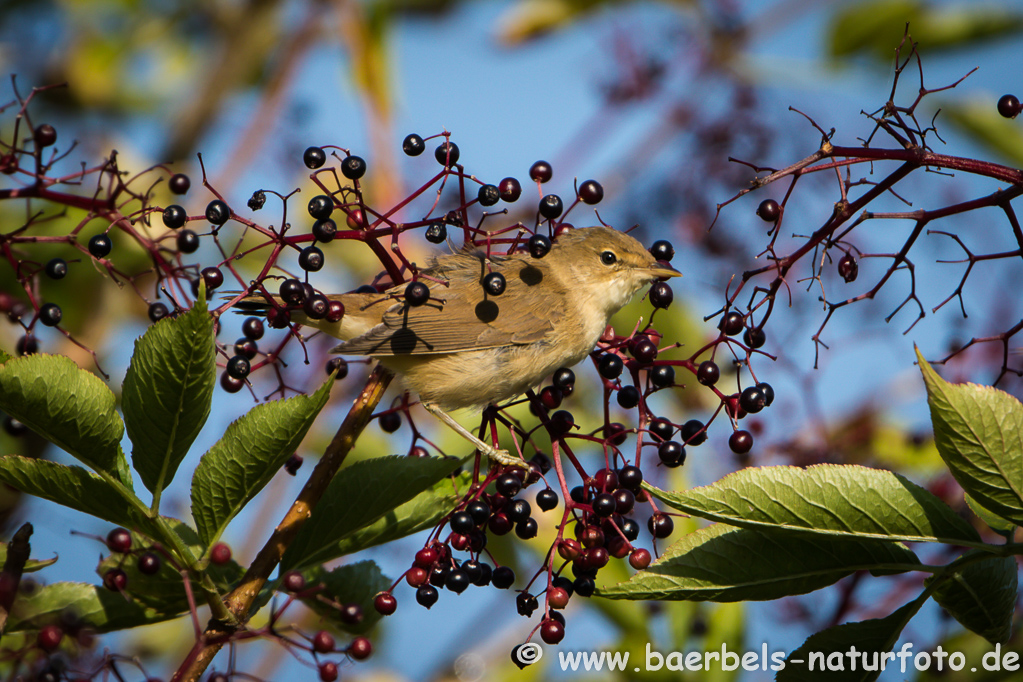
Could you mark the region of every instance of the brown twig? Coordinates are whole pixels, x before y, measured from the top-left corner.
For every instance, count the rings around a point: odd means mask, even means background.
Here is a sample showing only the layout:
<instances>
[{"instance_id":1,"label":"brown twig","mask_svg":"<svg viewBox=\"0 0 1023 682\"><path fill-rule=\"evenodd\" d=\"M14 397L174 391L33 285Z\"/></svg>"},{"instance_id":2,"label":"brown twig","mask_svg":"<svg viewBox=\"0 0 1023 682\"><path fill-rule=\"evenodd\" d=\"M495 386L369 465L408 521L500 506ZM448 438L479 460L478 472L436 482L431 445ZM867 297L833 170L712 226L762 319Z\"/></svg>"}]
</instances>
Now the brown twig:
<instances>
[{"instance_id":1,"label":"brown twig","mask_svg":"<svg viewBox=\"0 0 1023 682\"><path fill-rule=\"evenodd\" d=\"M308 518L369 420L393 376L379 364L371 374L366 384L303 489L269 539L257 555L239 584L224 600L229 610L242 624L247 621L252 605L286 550ZM196 682L222 647L241 626L211 620L186 659L175 673L171 682Z\"/></svg>"}]
</instances>

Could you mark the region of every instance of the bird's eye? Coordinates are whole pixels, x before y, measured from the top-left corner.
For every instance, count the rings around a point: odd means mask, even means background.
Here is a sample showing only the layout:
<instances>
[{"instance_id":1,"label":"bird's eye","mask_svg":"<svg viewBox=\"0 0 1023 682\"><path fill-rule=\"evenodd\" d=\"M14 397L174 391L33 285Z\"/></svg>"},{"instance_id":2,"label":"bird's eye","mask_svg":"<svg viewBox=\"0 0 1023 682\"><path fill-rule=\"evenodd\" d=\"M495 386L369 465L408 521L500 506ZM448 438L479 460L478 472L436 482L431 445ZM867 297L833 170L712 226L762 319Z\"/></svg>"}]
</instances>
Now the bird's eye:
<instances>
[{"instance_id":1,"label":"bird's eye","mask_svg":"<svg viewBox=\"0 0 1023 682\"><path fill-rule=\"evenodd\" d=\"M602 263L609 266L614 264L617 260L616 256L613 252L609 251L605 251L601 253L600 258Z\"/></svg>"}]
</instances>

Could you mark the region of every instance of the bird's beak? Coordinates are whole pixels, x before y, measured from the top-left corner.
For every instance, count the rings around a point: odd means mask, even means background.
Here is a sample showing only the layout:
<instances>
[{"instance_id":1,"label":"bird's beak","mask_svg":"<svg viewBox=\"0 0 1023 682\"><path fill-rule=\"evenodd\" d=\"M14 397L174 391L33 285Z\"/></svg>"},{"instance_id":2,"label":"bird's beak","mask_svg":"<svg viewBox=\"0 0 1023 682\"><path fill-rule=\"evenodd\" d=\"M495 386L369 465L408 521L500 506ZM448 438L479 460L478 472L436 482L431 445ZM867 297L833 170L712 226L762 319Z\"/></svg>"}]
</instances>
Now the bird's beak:
<instances>
[{"instance_id":1,"label":"bird's beak","mask_svg":"<svg viewBox=\"0 0 1023 682\"><path fill-rule=\"evenodd\" d=\"M656 266L647 269L647 271L651 276L661 280L673 277L681 277L682 274L663 261L658 261Z\"/></svg>"}]
</instances>

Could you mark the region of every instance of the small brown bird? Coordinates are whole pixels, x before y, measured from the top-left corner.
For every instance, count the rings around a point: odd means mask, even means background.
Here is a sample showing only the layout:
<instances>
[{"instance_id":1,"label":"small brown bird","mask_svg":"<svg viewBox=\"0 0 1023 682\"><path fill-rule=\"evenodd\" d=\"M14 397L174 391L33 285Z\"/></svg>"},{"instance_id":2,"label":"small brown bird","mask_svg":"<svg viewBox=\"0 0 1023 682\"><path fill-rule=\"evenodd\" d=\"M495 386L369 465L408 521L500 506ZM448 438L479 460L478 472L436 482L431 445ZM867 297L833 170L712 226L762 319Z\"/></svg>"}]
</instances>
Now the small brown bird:
<instances>
[{"instance_id":1,"label":"small brown bird","mask_svg":"<svg viewBox=\"0 0 1023 682\"><path fill-rule=\"evenodd\" d=\"M417 394L424 407L494 460L506 465L522 465L522 461L479 440L445 412L462 408L481 409L524 393L560 368L576 365L592 351L609 321L640 289L660 278L679 276L677 271L658 262L635 238L604 226L569 230L557 237L549 253L541 259L526 253L487 257L481 249L438 256L418 281L429 286L429 300L415 306L406 299L407 282L382 293L351 293L327 296L344 303L345 313L339 322L309 319L299 311L293 311L291 320L317 328L345 342L331 350L341 355L370 355L404 379L405 388ZM482 279L491 272L502 274L506 289L498 295L487 294ZM240 307L251 309L266 301L260 296L245 298Z\"/></svg>"}]
</instances>

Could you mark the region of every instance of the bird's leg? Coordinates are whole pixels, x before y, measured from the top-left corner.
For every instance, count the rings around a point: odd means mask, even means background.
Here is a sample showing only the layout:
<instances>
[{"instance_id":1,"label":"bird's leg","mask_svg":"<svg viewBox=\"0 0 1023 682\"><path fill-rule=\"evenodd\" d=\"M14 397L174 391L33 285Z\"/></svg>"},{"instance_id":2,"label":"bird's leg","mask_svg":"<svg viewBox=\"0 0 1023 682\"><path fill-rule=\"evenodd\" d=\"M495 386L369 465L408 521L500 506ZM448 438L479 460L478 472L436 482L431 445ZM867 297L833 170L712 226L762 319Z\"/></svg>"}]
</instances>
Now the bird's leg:
<instances>
[{"instance_id":1,"label":"bird's leg","mask_svg":"<svg viewBox=\"0 0 1023 682\"><path fill-rule=\"evenodd\" d=\"M527 465L522 459L512 456L508 451L500 449L486 443L471 433L440 408L432 403L422 402L423 407L465 439L471 443L483 454L493 461L504 466L513 466L527 469Z\"/></svg>"}]
</instances>

